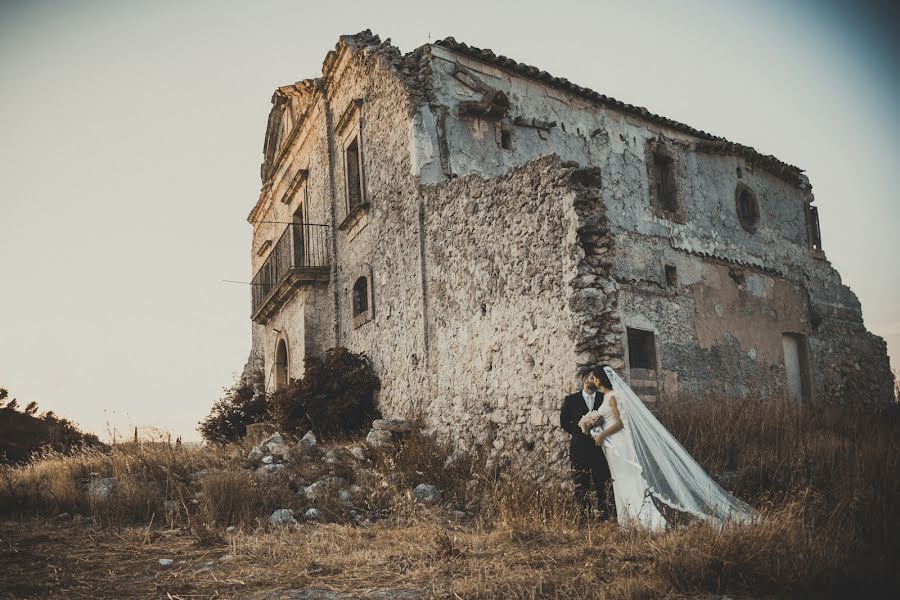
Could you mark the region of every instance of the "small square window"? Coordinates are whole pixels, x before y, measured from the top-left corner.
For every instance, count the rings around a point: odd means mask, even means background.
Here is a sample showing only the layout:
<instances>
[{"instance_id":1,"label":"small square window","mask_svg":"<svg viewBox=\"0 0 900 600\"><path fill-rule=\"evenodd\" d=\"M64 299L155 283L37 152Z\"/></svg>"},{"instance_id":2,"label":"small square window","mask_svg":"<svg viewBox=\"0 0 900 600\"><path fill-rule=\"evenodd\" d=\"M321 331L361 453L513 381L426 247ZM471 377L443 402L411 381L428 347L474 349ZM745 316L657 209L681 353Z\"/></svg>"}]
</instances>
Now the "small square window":
<instances>
[{"instance_id":1,"label":"small square window","mask_svg":"<svg viewBox=\"0 0 900 600\"><path fill-rule=\"evenodd\" d=\"M629 356L629 365L631 369L647 369L656 370L656 365L655 337L654 332L636 329L627 328L627 336Z\"/></svg>"}]
</instances>

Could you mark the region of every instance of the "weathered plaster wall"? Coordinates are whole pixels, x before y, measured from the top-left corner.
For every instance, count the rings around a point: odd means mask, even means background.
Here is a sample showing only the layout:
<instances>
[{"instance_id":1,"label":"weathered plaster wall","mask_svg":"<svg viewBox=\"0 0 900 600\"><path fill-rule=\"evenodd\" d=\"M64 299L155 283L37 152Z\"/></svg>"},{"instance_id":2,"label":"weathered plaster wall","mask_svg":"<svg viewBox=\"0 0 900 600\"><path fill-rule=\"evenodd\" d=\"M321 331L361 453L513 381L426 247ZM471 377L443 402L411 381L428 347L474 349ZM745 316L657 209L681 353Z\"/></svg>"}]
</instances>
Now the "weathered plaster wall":
<instances>
[{"instance_id":1,"label":"weathered plaster wall","mask_svg":"<svg viewBox=\"0 0 900 600\"><path fill-rule=\"evenodd\" d=\"M865 330L858 301L821 253L809 248L805 208L812 198L806 178L782 178L743 156L708 153L697 145L703 141L686 132L597 105L577 96L442 47L432 47L433 103L422 107L415 118L414 164L425 182L471 173L494 176L550 152L583 165L599 167L603 174L604 200L619 250L614 253L613 277L631 289L616 316L624 323L659 331L661 360L668 363L660 377L666 395L709 388L732 363L734 374L729 393L742 396L750 388L764 395L784 393L782 333L789 331L808 334L814 398L854 396L885 400L891 397L892 378L882 340ZM703 257L745 270L751 287L762 281L778 283L763 295L752 295L757 288L740 291L694 286L694 297L705 295L705 304L680 298L664 302L658 292L665 288L664 265L680 263L679 271L698 269ZM647 162L649 144L661 141L674 158L680 203L678 219L664 218L653 210ZM510 101L506 114L482 118L463 113L464 103L484 98L484 88L502 91ZM759 223L752 234L741 227L734 197L739 184L752 189L759 207ZM718 299L719 313L709 311L710 297L726 293L738 295ZM506 149L500 141L504 131L509 135ZM747 305L744 298L753 298L758 306ZM670 326L657 324L665 314ZM748 361L749 347L758 355ZM679 320L691 322L689 332Z\"/></svg>"}]
</instances>

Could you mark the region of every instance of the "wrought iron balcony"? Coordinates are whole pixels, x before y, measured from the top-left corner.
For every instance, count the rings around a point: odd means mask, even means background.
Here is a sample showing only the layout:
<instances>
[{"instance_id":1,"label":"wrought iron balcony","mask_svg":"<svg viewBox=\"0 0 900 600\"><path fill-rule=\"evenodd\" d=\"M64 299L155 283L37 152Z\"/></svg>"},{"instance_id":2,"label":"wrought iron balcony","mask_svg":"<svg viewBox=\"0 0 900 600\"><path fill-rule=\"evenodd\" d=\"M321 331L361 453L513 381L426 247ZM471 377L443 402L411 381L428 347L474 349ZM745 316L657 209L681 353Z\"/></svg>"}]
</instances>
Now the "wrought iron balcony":
<instances>
[{"instance_id":1,"label":"wrought iron balcony","mask_svg":"<svg viewBox=\"0 0 900 600\"><path fill-rule=\"evenodd\" d=\"M252 320L258 323L266 323L297 289L305 285L329 280L328 250L328 225L297 223L288 225L275 244L266 260L252 280Z\"/></svg>"}]
</instances>

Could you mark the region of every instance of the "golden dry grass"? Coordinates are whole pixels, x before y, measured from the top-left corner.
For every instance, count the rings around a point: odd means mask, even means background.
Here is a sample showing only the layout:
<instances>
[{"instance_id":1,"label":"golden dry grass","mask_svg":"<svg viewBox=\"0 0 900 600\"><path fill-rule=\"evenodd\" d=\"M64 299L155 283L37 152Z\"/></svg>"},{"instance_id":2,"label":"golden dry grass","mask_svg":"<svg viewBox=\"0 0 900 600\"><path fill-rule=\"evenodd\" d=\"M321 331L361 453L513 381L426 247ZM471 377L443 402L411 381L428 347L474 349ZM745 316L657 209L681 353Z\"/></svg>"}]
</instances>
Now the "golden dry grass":
<instances>
[{"instance_id":1,"label":"golden dry grass","mask_svg":"<svg viewBox=\"0 0 900 600\"><path fill-rule=\"evenodd\" d=\"M660 406L659 417L708 471L767 515L762 525L716 531L698 524L655 536L606 524L578 526L571 495L552 480L537 482L526 468L487 469L476 456L443 468L450 451L426 436L411 436L401 448L373 455L374 476L344 473L365 489L356 507L366 514L384 516L371 525L352 526L344 507L333 505L328 523L281 529L257 526L277 506L304 510L310 503L297 497L286 474L259 482L240 469L247 448L212 450L154 445L116 447L109 455L50 456L2 474L0 500L10 518L0 524L0 558L5 566L0 585L10 598L43 597L53 584L68 597L236 597L263 590L293 588L338 590L361 596L374 589L409 589L438 598L671 598L721 594L750 597L891 597L900 582L900 518L895 510L900 497L900 415L895 407L844 407L826 404L800 409L780 402L734 403L706 401ZM88 500L78 482L92 473L124 479L122 491L103 503ZM409 490L426 479L444 491L444 505L428 509L414 505ZM87 529L53 517L63 510L90 515L97 528ZM169 570L158 569L156 559L165 557L188 561ZM297 464L294 477L323 475L309 465ZM180 500L177 514L163 513L164 500ZM210 470L202 480L190 476L199 469ZM228 524L240 525L236 534L223 533ZM49 556L67 553L71 559L62 562ZM88 596L91 585L105 593ZM214 569L201 566L206 560L215 560Z\"/></svg>"}]
</instances>

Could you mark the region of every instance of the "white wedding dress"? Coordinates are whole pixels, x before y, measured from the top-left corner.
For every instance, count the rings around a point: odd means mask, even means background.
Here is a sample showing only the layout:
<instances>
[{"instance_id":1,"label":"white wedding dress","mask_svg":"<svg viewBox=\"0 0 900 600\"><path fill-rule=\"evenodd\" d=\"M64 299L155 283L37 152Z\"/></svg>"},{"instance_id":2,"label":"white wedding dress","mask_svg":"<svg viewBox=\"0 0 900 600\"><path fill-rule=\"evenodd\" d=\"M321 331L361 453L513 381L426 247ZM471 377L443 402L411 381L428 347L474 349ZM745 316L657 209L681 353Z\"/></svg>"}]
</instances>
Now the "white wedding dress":
<instances>
[{"instance_id":1,"label":"white wedding dress","mask_svg":"<svg viewBox=\"0 0 900 600\"><path fill-rule=\"evenodd\" d=\"M603 449L608 462L612 481L618 522L624 526L638 525L653 531L660 531L676 523L699 519L720 527L732 523L750 523L760 518L751 507L728 493L709 477L687 452L651 413L628 385L609 367L604 367L614 389L606 393L597 411L605 419L601 429L608 429L617 422L608 398L614 394L624 428L604 439Z\"/></svg>"}]
</instances>

